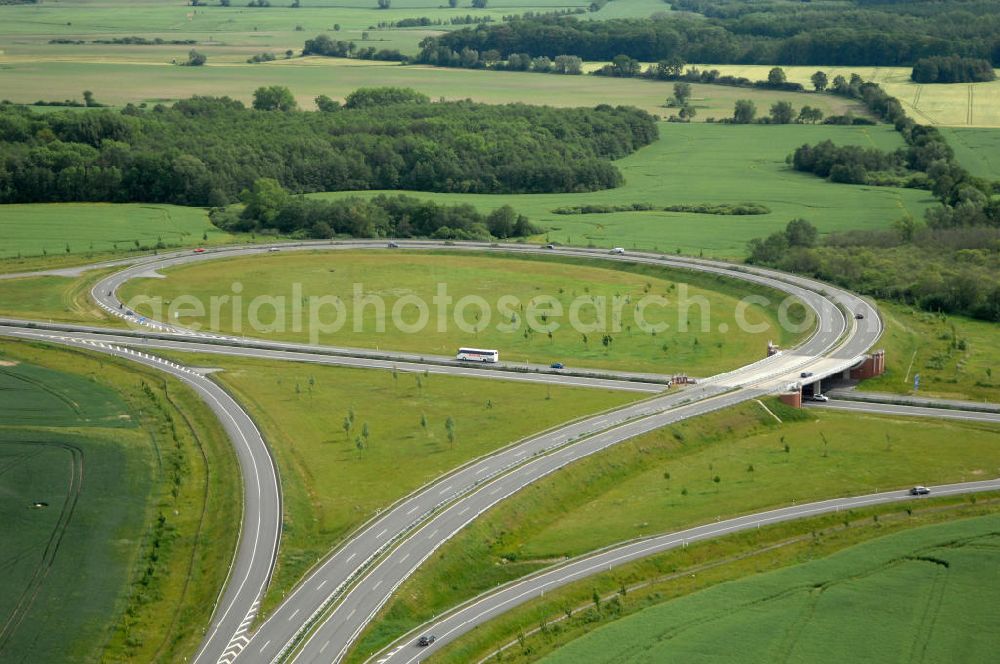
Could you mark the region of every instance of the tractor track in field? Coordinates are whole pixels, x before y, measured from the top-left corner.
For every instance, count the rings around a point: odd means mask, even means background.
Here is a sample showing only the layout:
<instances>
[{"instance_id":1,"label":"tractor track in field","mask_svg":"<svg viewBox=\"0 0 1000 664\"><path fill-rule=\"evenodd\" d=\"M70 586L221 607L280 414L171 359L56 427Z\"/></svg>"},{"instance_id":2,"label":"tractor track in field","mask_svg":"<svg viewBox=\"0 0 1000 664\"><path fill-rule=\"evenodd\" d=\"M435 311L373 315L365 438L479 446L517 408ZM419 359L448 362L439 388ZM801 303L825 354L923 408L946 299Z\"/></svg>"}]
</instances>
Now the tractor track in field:
<instances>
[{"instance_id":1,"label":"tractor track in field","mask_svg":"<svg viewBox=\"0 0 1000 664\"><path fill-rule=\"evenodd\" d=\"M67 529L71 521L81 494L84 474L83 450L75 445L60 443L32 442L36 444L47 445L64 449L70 453L70 462L69 485L58 519L50 535L40 561L22 592L14 609L0 628L0 659L17 629L24 620L38 596L52 567Z\"/></svg>"}]
</instances>

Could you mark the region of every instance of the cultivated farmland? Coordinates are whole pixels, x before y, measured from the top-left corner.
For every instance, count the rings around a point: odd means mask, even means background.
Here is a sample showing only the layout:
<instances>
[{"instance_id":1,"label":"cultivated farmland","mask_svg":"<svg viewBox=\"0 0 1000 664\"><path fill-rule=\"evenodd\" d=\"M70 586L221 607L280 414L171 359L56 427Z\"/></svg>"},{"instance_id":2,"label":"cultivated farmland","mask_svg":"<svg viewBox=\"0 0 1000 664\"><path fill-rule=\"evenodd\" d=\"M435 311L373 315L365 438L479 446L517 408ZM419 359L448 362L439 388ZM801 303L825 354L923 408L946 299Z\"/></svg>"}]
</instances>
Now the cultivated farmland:
<instances>
[{"instance_id":1,"label":"cultivated farmland","mask_svg":"<svg viewBox=\"0 0 1000 664\"><path fill-rule=\"evenodd\" d=\"M151 204L68 203L64 204L38 204L4 205L0 219L0 259L21 257L62 256L67 260L86 253L135 250L142 247L148 250L161 243L163 247L190 246L232 240L232 236L211 225L204 209L169 205Z\"/></svg>"},{"instance_id":2,"label":"cultivated farmland","mask_svg":"<svg viewBox=\"0 0 1000 664\"><path fill-rule=\"evenodd\" d=\"M921 219L926 208L937 203L926 190L832 184L817 177L793 171L784 159L799 145L830 139L838 144L853 144L890 150L903 146L898 134L888 126L852 127L796 125L774 126L750 126L661 123L660 140L615 163L626 177L624 187L582 194L541 194L506 196L419 193L420 197L444 203L469 203L487 212L506 202L546 230L546 240L569 244L648 249L718 257L743 257L747 241L780 230L793 218L806 218L823 233L856 229L884 229L903 215ZM573 215L553 214L554 209L570 206L648 203L658 207L686 204L737 204L745 202L763 204L771 210L769 214L735 216L655 211ZM315 195L324 199L354 195L345 192Z\"/></svg>"},{"instance_id":3,"label":"cultivated farmland","mask_svg":"<svg viewBox=\"0 0 1000 664\"><path fill-rule=\"evenodd\" d=\"M217 422L193 396L162 383L154 373L125 371L121 363L79 352L5 341L0 344L0 394L0 512L5 534L0 540L0 560L4 560L4 592L0 593L0 621L6 626L0 644L0 659L15 661L151 661L158 651L167 659L193 648L223 579L234 538L229 527L240 506L231 455ZM177 483L163 465L177 463L185 468L185 477ZM170 413L178 415L169 449L166 435ZM212 463L212 477L208 478L206 464Z\"/></svg>"},{"instance_id":4,"label":"cultivated farmland","mask_svg":"<svg viewBox=\"0 0 1000 664\"><path fill-rule=\"evenodd\" d=\"M709 522L723 514L732 516L802 502L908 486L918 482L934 483L1000 475L1000 450L997 427L919 419L866 417L828 412L817 415L783 408L775 401L766 405L785 421L779 423L757 403L749 403L643 436L626 445L599 453L541 482L496 508L444 546L439 556L410 579L357 648L354 662L447 607L560 560L623 541Z\"/></svg>"},{"instance_id":5,"label":"cultivated farmland","mask_svg":"<svg viewBox=\"0 0 1000 664\"><path fill-rule=\"evenodd\" d=\"M992 515L915 529L867 542L814 562L719 586L697 594L651 608L589 634L541 660L547 664L619 662L660 662L668 655L692 662L732 660L732 644L738 641L740 662L773 662L777 652L795 661L836 662L864 659L887 661L919 655L933 661L990 662L994 654L992 639L969 638L970 633L989 635L994 628L993 611L1000 587L998 560L1000 516Z\"/></svg>"},{"instance_id":6,"label":"cultivated farmland","mask_svg":"<svg viewBox=\"0 0 1000 664\"><path fill-rule=\"evenodd\" d=\"M866 80L878 83L890 94L898 98L906 110L917 122L934 125L961 127L1000 127L1000 80L990 82L946 84L917 84L910 80L911 69L907 67L851 67L793 66L784 68L789 81L802 83L807 89L811 89L810 76L817 70L826 71L830 80L839 75L849 78L852 73L856 73ZM705 69L717 69L724 74L744 76L753 80L767 79L768 65L699 65Z\"/></svg>"}]
</instances>

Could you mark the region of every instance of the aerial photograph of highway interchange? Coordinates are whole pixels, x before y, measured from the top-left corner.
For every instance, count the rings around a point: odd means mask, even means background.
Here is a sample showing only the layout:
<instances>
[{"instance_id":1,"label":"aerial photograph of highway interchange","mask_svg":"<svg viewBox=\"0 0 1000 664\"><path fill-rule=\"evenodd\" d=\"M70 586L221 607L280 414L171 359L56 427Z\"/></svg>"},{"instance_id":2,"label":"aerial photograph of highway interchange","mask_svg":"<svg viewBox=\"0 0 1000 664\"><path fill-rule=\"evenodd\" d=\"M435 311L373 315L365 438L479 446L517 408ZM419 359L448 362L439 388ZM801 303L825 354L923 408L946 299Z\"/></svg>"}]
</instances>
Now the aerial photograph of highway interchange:
<instances>
[{"instance_id":1,"label":"aerial photograph of highway interchange","mask_svg":"<svg viewBox=\"0 0 1000 664\"><path fill-rule=\"evenodd\" d=\"M0 663L131 662L366 664L760 662L997 662L1000 644L1000 192L1000 0L0 0Z\"/></svg>"}]
</instances>

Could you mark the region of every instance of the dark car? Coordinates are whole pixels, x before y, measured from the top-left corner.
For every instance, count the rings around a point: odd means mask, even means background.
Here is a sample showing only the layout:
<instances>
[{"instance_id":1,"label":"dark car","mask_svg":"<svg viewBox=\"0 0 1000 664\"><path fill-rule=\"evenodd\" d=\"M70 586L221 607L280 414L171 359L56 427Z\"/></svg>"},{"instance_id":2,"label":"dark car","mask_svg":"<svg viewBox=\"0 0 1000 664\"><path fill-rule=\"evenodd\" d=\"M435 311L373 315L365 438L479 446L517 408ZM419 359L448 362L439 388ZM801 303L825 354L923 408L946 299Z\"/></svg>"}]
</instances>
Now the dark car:
<instances>
[{"instance_id":1,"label":"dark car","mask_svg":"<svg viewBox=\"0 0 1000 664\"><path fill-rule=\"evenodd\" d=\"M389 242L387 245L388 248L399 248L399 244L395 242Z\"/></svg>"},{"instance_id":2,"label":"dark car","mask_svg":"<svg viewBox=\"0 0 1000 664\"><path fill-rule=\"evenodd\" d=\"M807 378L813 376L813 372L806 371L802 371L800 375L801 378Z\"/></svg>"},{"instance_id":3,"label":"dark car","mask_svg":"<svg viewBox=\"0 0 1000 664\"><path fill-rule=\"evenodd\" d=\"M419 638L417 644L421 647L425 647L431 645L435 641L436 637L433 635L424 635Z\"/></svg>"},{"instance_id":4,"label":"dark car","mask_svg":"<svg viewBox=\"0 0 1000 664\"><path fill-rule=\"evenodd\" d=\"M555 369L562 369L564 368L564 364L560 362L555 362L550 365L550 368Z\"/></svg>"},{"instance_id":5,"label":"dark car","mask_svg":"<svg viewBox=\"0 0 1000 664\"><path fill-rule=\"evenodd\" d=\"M855 315L855 319L860 320L864 319L864 314L860 313L856 313Z\"/></svg>"},{"instance_id":6,"label":"dark car","mask_svg":"<svg viewBox=\"0 0 1000 664\"><path fill-rule=\"evenodd\" d=\"M928 495L931 491L926 487L917 485L913 487L909 490L909 494L913 496Z\"/></svg>"}]
</instances>

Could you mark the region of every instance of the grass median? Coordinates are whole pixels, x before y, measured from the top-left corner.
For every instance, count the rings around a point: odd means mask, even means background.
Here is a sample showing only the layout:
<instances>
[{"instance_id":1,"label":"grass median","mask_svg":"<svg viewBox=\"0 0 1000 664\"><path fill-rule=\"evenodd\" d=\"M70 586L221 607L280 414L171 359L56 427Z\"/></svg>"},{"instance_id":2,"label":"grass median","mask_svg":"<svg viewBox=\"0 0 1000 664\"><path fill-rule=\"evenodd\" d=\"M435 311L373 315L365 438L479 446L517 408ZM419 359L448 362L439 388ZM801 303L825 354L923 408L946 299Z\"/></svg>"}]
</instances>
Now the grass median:
<instances>
[{"instance_id":1,"label":"grass median","mask_svg":"<svg viewBox=\"0 0 1000 664\"><path fill-rule=\"evenodd\" d=\"M349 368L202 355L168 354L188 366L223 367L216 377L246 407L260 427L277 460L282 484L284 519L278 564L263 610L272 608L312 564L324 556L356 527L403 496L469 460L566 421L640 399L635 393L589 388L572 388L520 382Z\"/></svg>"},{"instance_id":2,"label":"grass median","mask_svg":"<svg viewBox=\"0 0 1000 664\"><path fill-rule=\"evenodd\" d=\"M572 556L626 540L799 502L892 489L914 484L981 479L1000 476L1000 430L995 426L909 418L885 418L788 409L775 400L766 404L772 413L753 402L687 421L644 435L588 458L538 482L490 511L447 543L399 591L360 639L350 661L360 661L408 630L469 597Z\"/></svg>"},{"instance_id":3,"label":"grass median","mask_svg":"<svg viewBox=\"0 0 1000 664\"><path fill-rule=\"evenodd\" d=\"M804 590L788 576L820 571L825 583L813 591L819 596L828 588L845 585L842 578L831 584L831 576L843 574L843 564L829 570L828 561L861 558L860 572L871 571L870 563L885 559L883 549L891 547L897 555L900 545L888 541L905 537L903 552L916 539L917 555L925 555L924 542L933 544L952 538L956 526L965 532L990 529L1000 511L996 493L929 500L915 506L888 505L790 522L695 544L642 559L546 593L484 624L454 641L428 660L440 664L491 661L519 664L536 661L548 655L557 662L574 655L578 661L600 661L605 648L593 640L617 644L622 648L639 643L649 645L653 635L684 649L686 661L711 654L715 661L741 661L754 655L733 647L730 634L717 641L699 638L700 650L691 653L691 616L710 624L725 619L722 612L741 618L741 626L728 625L736 635L753 626L766 635L777 631L755 622L754 613L738 602L765 587L780 589L771 606ZM675 633L663 634L639 616L658 614L669 609L686 611L674 622L657 621L657 625L679 626ZM892 623L886 630L889 641L917 636L910 624ZM827 615L823 605L819 624L833 616L855 627L858 610L844 617L835 605ZM838 629L829 645L843 658L844 644L868 644L866 640L838 638ZM897 601L886 607L888 617L896 619L907 606ZM800 620L778 618L778 624L799 626L813 622L799 613ZM968 633L968 628L947 618L949 632ZM918 578L913 588L901 588L900 598L924 584ZM728 652L710 651L713 643L729 645ZM907 563L890 554L888 568ZM721 600L709 611L706 599ZM634 616L643 626L625 624ZM912 606L918 610L925 606L919 599ZM845 658L853 659L867 655L859 652ZM592 648L582 655L581 648ZM924 570L935 573L931 565ZM969 567L960 576L968 576Z\"/></svg>"}]
</instances>

